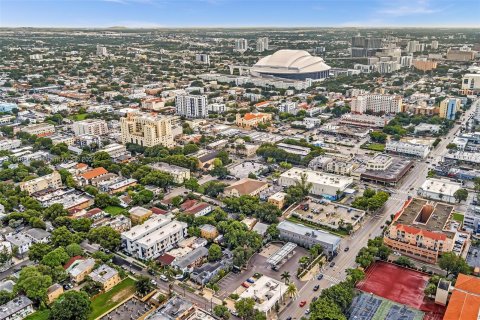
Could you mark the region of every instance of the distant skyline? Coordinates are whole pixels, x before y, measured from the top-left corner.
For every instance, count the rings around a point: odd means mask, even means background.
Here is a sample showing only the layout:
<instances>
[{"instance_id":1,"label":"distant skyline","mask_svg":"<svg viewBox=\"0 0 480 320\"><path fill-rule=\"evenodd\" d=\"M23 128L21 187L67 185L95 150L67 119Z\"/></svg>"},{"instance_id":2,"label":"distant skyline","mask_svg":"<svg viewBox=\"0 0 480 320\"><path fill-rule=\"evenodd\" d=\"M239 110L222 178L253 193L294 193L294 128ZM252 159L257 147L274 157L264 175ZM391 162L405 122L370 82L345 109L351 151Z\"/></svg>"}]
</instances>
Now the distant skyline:
<instances>
[{"instance_id":1,"label":"distant skyline","mask_svg":"<svg viewBox=\"0 0 480 320\"><path fill-rule=\"evenodd\" d=\"M0 0L0 27L60 27L83 28L105 28L117 26L134 28L225 27L480 27L480 0L474 0L287 0L73 0Z\"/></svg>"}]
</instances>

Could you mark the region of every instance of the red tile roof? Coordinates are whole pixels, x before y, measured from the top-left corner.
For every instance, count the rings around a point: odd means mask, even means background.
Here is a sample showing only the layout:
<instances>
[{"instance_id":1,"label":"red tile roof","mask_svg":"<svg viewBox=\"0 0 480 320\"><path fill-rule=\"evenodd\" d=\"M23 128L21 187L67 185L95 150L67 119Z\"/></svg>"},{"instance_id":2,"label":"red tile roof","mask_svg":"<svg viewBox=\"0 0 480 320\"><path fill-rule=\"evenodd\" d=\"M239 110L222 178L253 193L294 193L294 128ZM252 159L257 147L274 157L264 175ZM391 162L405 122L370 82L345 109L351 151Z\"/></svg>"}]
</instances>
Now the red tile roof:
<instances>
[{"instance_id":1,"label":"red tile roof","mask_svg":"<svg viewBox=\"0 0 480 320\"><path fill-rule=\"evenodd\" d=\"M175 257L168 254L164 254L156 259L162 265L167 266L165 265L170 265L175 259Z\"/></svg>"},{"instance_id":2,"label":"red tile roof","mask_svg":"<svg viewBox=\"0 0 480 320\"><path fill-rule=\"evenodd\" d=\"M158 214L163 215L167 214L168 212L169 211L165 210L155 207L152 207L151 210L153 214L157 214L158 216Z\"/></svg>"},{"instance_id":3,"label":"red tile roof","mask_svg":"<svg viewBox=\"0 0 480 320\"><path fill-rule=\"evenodd\" d=\"M81 256L75 256L71 258L70 258L64 266L63 267L65 271L67 269L76 261L85 259Z\"/></svg>"},{"instance_id":4,"label":"red tile roof","mask_svg":"<svg viewBox=\"0 0 480 320\"><path fill-rule=\"evenodd\" d=\"M401 224L399 224L396 229L404 231L410 234L419 235L435 240L446 240L446 235L442 233L433 232L426 230L421 229L414 227Z\"/></svg>"},{"instance_id":5,"label":"red tile roof","mask_svg":"<svg viewBox=\"0 0 480 320\"><path fill-rule=\"evenodd\" d=\"M459 274L446 311L443 320L455 320L459 319L466 320L477 320L480 313L480 279L475 277L462 274Z\"/></svg>"},{"instance_id":6,"label":"red tile roof","mask_svg":"<svg viewBox=\"0 0 480 320\"><path fill-rule=\"evenodd\" d=\"M93 169L86 172L80 175L82 177L87 180L90 180L94 178L108 173L108 172L105 168L101 167L100 167Z\"/></svg>"}]
</instances>

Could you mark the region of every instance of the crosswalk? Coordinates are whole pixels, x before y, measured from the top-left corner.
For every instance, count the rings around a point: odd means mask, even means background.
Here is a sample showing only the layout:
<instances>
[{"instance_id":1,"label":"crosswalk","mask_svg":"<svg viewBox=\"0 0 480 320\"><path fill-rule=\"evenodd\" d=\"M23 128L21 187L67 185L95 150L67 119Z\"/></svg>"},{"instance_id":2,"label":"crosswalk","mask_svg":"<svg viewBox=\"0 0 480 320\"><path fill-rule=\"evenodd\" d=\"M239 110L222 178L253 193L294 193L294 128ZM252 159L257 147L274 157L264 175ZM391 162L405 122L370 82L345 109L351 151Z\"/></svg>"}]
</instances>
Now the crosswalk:
<instances>
[{"instance_id":1,"label":"crosswalk","mask_svg":"<svg viewBox=\"0 0 480 320\"><path fill-rule=\"evenodd\" d=\"M324 279L325 279L333 283L337 284L341 282L340 280L334 277L330 276L326 274L324 274Z\"/></svg>"}]
</instances>

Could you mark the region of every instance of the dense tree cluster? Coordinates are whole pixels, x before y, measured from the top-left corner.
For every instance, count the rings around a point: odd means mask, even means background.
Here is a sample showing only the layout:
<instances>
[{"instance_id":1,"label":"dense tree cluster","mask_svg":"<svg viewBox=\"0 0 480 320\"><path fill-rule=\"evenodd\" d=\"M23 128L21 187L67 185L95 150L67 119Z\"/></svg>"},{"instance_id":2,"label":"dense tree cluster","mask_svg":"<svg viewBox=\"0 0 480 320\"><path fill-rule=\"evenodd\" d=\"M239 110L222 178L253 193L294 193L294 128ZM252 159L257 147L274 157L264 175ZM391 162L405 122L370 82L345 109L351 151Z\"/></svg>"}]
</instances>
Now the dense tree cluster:
<instances>
[{"instance_id":1,"label":"dense tree cluster","mask_svg":"<svg viewBox=\"0 0 480 320\"><path fill-rule=\"evenodd\" d=\"M361 197L356 198L352 203L352 207L373 212L377 210L382 207L389 198L389 193L382 191L377 191L370 189L366 189Z\"/></svg>"}]
</instances>

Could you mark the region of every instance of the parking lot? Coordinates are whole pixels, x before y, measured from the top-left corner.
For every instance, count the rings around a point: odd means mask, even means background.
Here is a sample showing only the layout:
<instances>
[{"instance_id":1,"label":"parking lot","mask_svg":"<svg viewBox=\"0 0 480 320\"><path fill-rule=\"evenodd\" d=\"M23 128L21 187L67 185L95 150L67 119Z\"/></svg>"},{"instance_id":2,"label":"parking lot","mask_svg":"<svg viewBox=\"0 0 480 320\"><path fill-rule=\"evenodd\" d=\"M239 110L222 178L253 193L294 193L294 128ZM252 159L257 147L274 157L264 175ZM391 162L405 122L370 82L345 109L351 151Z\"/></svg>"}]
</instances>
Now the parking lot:
<instances>
[{"instance_id":1,"label":"parking lot","mask_svg":"<svg viewBox=\"0 0 480 320\"><path fill-rule=\"evenodd\" d=\"M313 200L301 204L294 209L293 215L302 219L326 226L333 229L338 229L340 225L349 223L353 226L359 223L365 214L365 211L334 203L324 200Z\"/></svg>"},{"instance_id":2,"label":"parking lot","mask_svg":"<svg viewBox=\"0 0 480 320\"><path fill-rule=\"evenodd\" d=\"M294 251L294 255L280 267L278 271L273 271L267 262L269 255L267 256L266 252L272 254L276 251L275 249L282 247L283 244L276 243L278 244L270 244L270 246L274 246L277 248L265 248L263 252L255 254L251 259L246 270L238 274L231 272L219 282L220 290L218 293L219 299L224 299L236 290L245 281L256 273L268 276L277 280L281 280L281 274L287 270L290 274L290 281L295 283L295 284L299 290L302 286L302 282L296 278L298 264L298 260L303 256L308 255L308 251L301 247L296 247Z\"/></svg>"},{"instance_id":3,"label":"parking lot","mask_svg":"<svg viewBox=\"0 0 480 320\"><path fill-rule=\"evenodd\" d=\"M230 171L235 177L240 179L245 178L251 173L257 175L267 168L267 166L263 165L263 164L251 161L244 161L244 162L234 166L230 168Z\"/></svg>"},{"instance_id":4,"label":"parking lot","mask_svg":"<svg viewBox=\"0 0 480 320\"><path fill-rule=\"evenodd\" d=\"M480 267L480 245L475 246L472 244L467 255L466 260L468 264L472 267Z\"/></svg>"}]
</instances>

